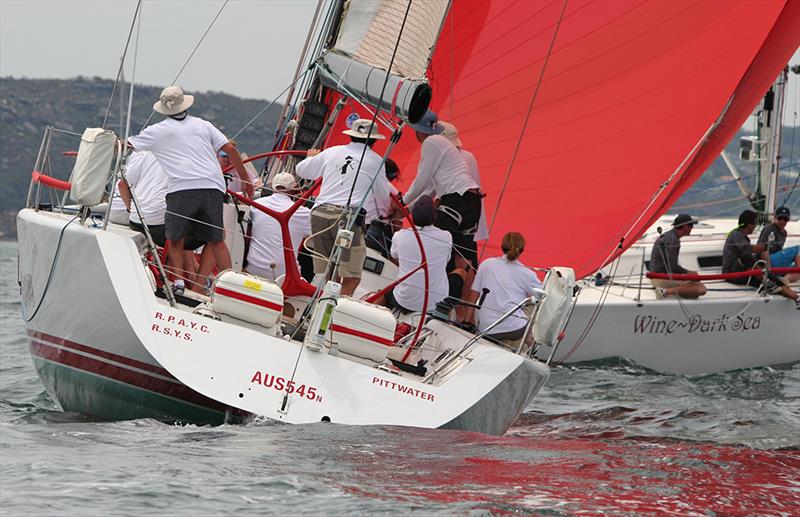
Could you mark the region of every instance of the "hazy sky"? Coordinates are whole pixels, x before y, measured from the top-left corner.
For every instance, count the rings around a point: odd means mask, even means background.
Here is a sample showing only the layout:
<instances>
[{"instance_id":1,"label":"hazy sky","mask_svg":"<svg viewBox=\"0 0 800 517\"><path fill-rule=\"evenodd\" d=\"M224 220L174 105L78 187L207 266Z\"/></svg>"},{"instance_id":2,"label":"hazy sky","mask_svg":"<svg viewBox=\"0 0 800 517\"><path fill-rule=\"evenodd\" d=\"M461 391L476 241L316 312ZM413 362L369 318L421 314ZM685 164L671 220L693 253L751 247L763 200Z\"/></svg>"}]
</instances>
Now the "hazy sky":
<instances>
[{"instance_id":1,"label":"hazy sky","mask_svg":"<svg viewBox=\"0 0 800 517\"><path fill-rule=\"evenodd\" d=\"M136 5L136 0L0 0L0 75L31 78L88 76L115 77ZM316 0L230 0L177 83L188 91L217 90L248 98L272 99L290 83L316 6ZM144 0L142 11L142 23L135 81L142 84L166 85L171 82L223 4L225 0ZM131 67L126 65L126 79L130 79ZM128 56L132 65L133 41Z\"/></svg>"},{"instance_id":2,"label":"hazy sky","mask_svg":"<svg viewBox=\"0 0 800 517\"><path fill-rule=\"evenodd\" d=\"M37 78L46 77L65 78L79 75L111 78L115 76L137 0L0 0L0 75ZM272 99L290 83L316 4L316 0L230 0L189 65L177 83L189 92L217 90L248 98ZM136 83L160 86L170 84L225 0L144 0ZM796 75L790 77L785 124L800 124L800 82ZM796 52L791 62L800 63L800 52ZM126 68L126 78L131 79L130 63Z\"/></svg>"}]
</instances>

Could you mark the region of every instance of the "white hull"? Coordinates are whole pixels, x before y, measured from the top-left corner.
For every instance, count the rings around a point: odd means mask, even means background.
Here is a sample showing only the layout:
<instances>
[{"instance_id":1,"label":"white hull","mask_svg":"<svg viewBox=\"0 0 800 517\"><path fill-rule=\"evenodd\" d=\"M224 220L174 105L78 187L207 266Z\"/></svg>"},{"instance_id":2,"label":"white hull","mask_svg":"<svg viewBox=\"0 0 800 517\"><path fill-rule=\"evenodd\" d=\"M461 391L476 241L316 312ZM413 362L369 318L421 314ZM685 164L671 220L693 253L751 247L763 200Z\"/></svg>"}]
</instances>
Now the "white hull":
<instances>
[{"instance_id":1,"label":"white hull","mask_svg":"<svg viewBox=\"0 0 800 517\"><path fill-rule=\"evenodd\" d=\"M503 434L549 377L548 367L480 340L445 369L453 354L429 365L431 371L441 367L440 374L424 378L357 358L312 352L259 327L206 318L183 306L171 308L154 294L137 245L142 237L118 226L105 231L73 224L66 227L51 280L38 312L27 325L37 369L51 395L67 409L113 417L115 404L120 417L154 416L169 419L176 416L148 402L153 397L184 403L220 412L232 407L279 421L299 424L327 420L347 424L386 424L470 430L492 434ZM20 267L25 315L30 316L43 294L61 230L70 218L61 214L23 210L19 215ZM440 339L456 351L473 336L444 324L431 322ZM99 376L121 389L106 389L98 394L86 379ZM63 373L92 361L102 361L104 366L86 368L76 380ZM285 385L292 378L295 385L284 408ZM113 400L121 392L133 400ZM131 371L142 383L130 382ZM78 362L66 357L80 355ZM164 387L175 387L171 394ZM59 347L58 338L67 344Z\"/></svg>"},{"instance_id":2,"label":"white hull","mask_svg":"<svg viewBox=\"0 0 800 517\"><path fill-rule=\"evenodd\" d=\"M743 368L783 364L800 361L800 314L792 301L780 296L757 296L754 290L718 281L705 283L710 292L699 300L656 299L650 281L644 277L639 292L639 275L643 255L648 261L654 237L652 232L619 258L617 285L611 286L594 323L590 325L595 309L603 298L604 288L586 281L566 330L566 336L555 354L555 361L570 363L616 357L623 357L656 371L681 374L703 374ZM681 263L684 267L704 273L720 272L718 267L702 267L720 260L725 235L722 231L735 227L734 220L715 220L682 242ZM789 242L797 241L797 223L791 223ZM552 350L545 347L538 352L539 357L548 357ZM665 229L672 218L666 217L659 222ZM590 324L588 332L582 340L581 336ZM604 269L610 272L613 265Z\"/></svg>"}]
</instances>

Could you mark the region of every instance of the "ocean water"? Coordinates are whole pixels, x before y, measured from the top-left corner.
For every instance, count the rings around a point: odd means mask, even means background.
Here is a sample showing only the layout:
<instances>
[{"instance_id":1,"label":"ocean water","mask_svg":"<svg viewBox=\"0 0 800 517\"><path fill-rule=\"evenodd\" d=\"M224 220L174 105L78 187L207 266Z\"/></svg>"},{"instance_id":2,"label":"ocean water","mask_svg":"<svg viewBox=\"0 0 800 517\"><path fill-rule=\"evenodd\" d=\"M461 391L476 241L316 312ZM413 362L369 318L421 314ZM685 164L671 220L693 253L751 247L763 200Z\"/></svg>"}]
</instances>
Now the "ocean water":
<instances>
[{"instance_id":1,"label":"ocean water","mask_svg":"<svg viewBox=\"0 0 800 517\"><path fill-rule=\"evenodd\" d=\"M800 515L800 365L753 369L699 377L660 375L622 360L553 369L551 380L505 437L492 437L473 433L380 426L352 427L330 424L292 426L263 422L215 427L177 426L150 420L101 422L82 415L62 412L46 394L33 369L20 312L16 279L16 244L0 243L0 515L175 515L326 514L501 515L505 514L588 515L672 514L677 515Z\"/></svg>"}]
</instances>

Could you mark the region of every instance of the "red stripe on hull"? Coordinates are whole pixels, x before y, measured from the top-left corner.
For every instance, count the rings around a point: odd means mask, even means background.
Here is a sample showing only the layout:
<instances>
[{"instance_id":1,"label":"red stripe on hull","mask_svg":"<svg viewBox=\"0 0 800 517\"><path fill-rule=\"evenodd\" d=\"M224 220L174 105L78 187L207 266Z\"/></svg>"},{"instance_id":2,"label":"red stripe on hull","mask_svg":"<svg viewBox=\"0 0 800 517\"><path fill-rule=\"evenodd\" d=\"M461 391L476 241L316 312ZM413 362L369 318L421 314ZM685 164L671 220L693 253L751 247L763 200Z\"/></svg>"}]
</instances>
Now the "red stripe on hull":
<instances>
[{"instance_id":1,"label":"red stripe on hull","mask_svg":"<svg viewBox=\"0 0 800 517\"><path fill-rule=\"evenodd\" d=\"M243 416L248 413L226 406L195 391L176 380L168 381L85 356L66 350L53 347L47 344L31 341L30 345L32 353L39 358L65 365L85 372L101 376L158 394L166 396L221 412L226 411ZM83 347L92 350L96 350L89 347Z\"/></svg>"},{"instance_id":2,"label":"red stripe on hull","mask_svg":"<svg viewBox=\"0 0 800 517\"><path fill-rule=\"evenodd\" d=\"M147 371L171 378L175 379L168 371L161 367L102 350L91 347L37 331L27 330L29 336L58 345L73 349L107 359L139 369Z\"/></svg>"}]
</instances>

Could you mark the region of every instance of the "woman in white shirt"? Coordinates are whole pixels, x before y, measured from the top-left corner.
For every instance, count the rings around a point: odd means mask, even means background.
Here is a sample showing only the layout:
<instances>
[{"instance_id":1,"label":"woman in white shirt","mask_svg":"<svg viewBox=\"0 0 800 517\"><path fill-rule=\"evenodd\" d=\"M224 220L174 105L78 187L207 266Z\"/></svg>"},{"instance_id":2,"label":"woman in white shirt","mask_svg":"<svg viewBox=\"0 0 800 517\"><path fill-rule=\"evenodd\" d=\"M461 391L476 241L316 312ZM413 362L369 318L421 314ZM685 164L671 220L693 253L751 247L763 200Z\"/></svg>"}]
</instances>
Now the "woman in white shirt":
<instances>
[{"instance_id":1,"label":"woman in white shirt","mask_svg":"<svg viewBox=\"0 0 800 517\"><path fill-rule=\"evenodd\" d=\"M487 259L480 266L472 286L471 296L473 301L478 299L480 291L485 288L489 290L477 315L477 329L483 331L509 310L526 298L534 294L533 289L542 287L542 283L534 272L518 260L524 250L525 244L524 236L516 232L511 232L504 235L501 245L504 256ZM517 311L493 328L488 337L496 339L519 339L523 337L527 323L527 315L519 308Z\"/></svg>"}]
</instances>

